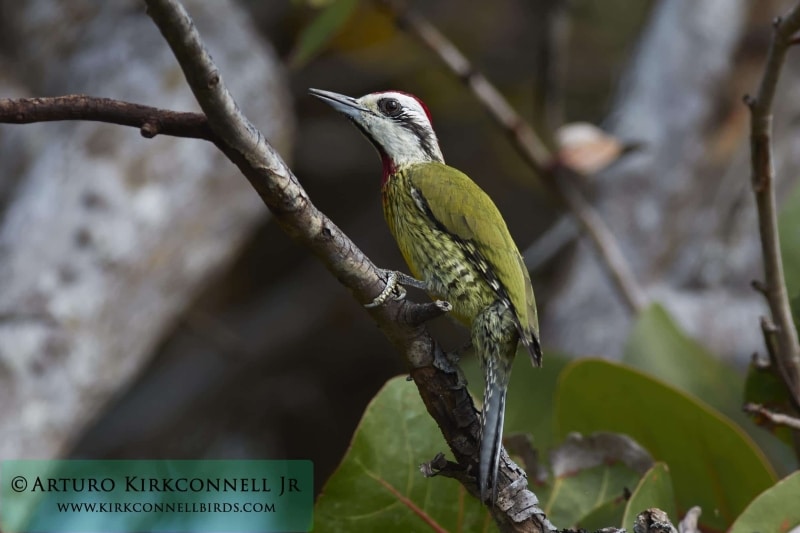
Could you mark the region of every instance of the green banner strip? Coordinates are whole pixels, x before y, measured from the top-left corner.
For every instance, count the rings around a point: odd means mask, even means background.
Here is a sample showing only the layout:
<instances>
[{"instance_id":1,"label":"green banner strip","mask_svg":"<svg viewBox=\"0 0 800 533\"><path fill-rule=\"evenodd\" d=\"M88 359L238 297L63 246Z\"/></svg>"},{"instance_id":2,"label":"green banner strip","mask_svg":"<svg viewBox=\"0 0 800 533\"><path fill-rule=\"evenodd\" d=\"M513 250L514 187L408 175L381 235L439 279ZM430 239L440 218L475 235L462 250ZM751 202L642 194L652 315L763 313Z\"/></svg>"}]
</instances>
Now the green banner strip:
<instances>
[{"instance_id":1,"label":"green banner strip","mask_svg":"<svg viewBox=\"0 0 800 533\"><path fill-rule=\"evenodd\" d=\"M311 530L313 522L313 462L306 460L70 460L49 461L17 460L0 463L0 529L5 533L85 533L172 532L189 531L196 532L269 533Z\"/></svg>"}]
</instances>

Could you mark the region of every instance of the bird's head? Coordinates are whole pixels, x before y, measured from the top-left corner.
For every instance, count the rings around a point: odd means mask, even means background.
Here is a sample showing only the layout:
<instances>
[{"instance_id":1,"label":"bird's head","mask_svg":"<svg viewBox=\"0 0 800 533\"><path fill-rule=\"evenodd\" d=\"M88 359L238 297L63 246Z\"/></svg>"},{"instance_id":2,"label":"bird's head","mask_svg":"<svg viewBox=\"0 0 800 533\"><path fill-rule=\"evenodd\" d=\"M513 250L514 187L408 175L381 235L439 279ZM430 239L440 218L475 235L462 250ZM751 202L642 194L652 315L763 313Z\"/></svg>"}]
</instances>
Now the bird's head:
<instances>
[{"instance_id":1,"label":"bird's head","mask_svg":"<svg viewBox=\"0 0 800 533\"><path fill-rule=\"evenodd\" d=\"M310 93L326 102L349 118L372 143L377 149L383 161L384 169L384 180L398 169L411 164L434 161L443 163L443 157L433 128L429 111L422 101L412 95L397 91L390 91L371 93L357 99L329 91L310 89Z\"/></svg>"}]
</instances>

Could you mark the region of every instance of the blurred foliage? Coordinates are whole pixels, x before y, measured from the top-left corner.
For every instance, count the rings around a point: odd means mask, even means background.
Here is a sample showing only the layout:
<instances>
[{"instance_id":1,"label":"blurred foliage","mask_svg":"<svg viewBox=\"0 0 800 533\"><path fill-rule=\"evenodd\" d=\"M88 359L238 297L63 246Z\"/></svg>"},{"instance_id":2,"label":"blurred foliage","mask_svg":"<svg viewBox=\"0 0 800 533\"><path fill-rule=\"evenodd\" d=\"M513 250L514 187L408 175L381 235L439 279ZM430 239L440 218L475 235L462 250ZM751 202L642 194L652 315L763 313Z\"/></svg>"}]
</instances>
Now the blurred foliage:
<instances>
[{"instance_id":1,"label":"blurred foliage","mask_svg":"<svg viewBox=\"0 0 800 533\"><path fill-rule=\"evenodd\" d=\"M322 54L332 52L365 71L390 73L395 76L414 73L409 78L436 108L446 106L455 117L464 111L463 98L453 98L452 91L461 85L449 73L429 67L437 62L427 54L420 54L417 46L398 33L388 16L371 2L356 0L308 0L296 3L306 19L296 37L290 57L292 65L298 69ZM565 54L568 66L565 70L564 94L570 119L600 121L607 110L607 98L610 94L630 50L631 41L638 34L650 8L652 1L638 2L634 5L624 0L609 0L601 5L588 0L579 0L568 4L570 29ZM501 69L514 55L495 45L498 39L515 38L511 23L536 19L536 14L530 11L542 7L523 4L506 3L503 8L490 11L467 8L459 11L459 17L439 17L443 29L480 68L484 70L520 110L524 114L530 114L532 80L542 75L535 54L526 54L528 60L535 62L526 68ZM428 13L447 8L421 4L414 6ZM521 49L537 45L538 36L531 36L529 42L517 43ZM474 23L480 21L481 31L476 33Z\"/></svg>"},{"instance_id":2,"label":"blurred foliage","mask_svg":"<svg viewBox=\"0 0 800 533\"><path fill-rule=\"evenodd\" d=\"M324 6L320 13L300 34L294 50L291 55L289 63L292 68L299 68L303 66L322 50L335 36L342 28L354 12L360 0L337 0Z\"/></svg>"},{"instance_id":3,"label":"blurred foliage","mask_svg":"<svg viewBox=\"0 0 800 533\"><path fill-rule=\"evenodd\" d=\"M673 486L668 466L662 462L658 462L644 475L630 497L625 507L625 512L620 526L631 530L636 516L645 509L658 508L666 512L670 519L675 521L677 516Z\"/></svg>"},{"instance_id":4,"label":"blurred foliage","mask_svg":"<svg viewBox=\"0 0 800 533\"><path fill-rule=\"evenodd\" d=\"M646 448L656 459L668 463L674 481L679 511L684 512L696 504L707 510L700 522L719 531L725 529L755 496L773 483L775 476L763 454L745 433L725 416L700 401L641 372L622 365L601 360L584 359L570 365L562 372L555 402L557 435L565 436L570 432L613 431L629 435Z\"/></svg>"},{"instance_id":5,"label":"blurred foliage","mask_svg":"<svg viewBox=\"0 0 800 533\"><path fill-rule=\"evenodd\" d=\"M552 478L549 482L535 491L540 500L540 506L552 522L560 527L579 527L589 529L602 520L613 519L612 523L617 523L624 509L625 497L625 489L637 485L639 474L619 461L581 470ZM600 527L609 525L608 521Z\"/></svg>"},{"instance_id":6,"label":"blurred foliage","mask_svg":"<svg viewBox=\"0 0 800 533\"><path fill-rule=\"evenodd\" d=\"M746 392L743 378L682 332L663 308L655 304L639 315L625 347L624 365L589 359L568 364L564 356L548 353L543 370L532 368L528 357L521 353L516 359L508 398L506 433L521 432L531 435L539 452L555 449L572 432L612 431L630 435L660 461L643 477L617 461L555 476L552 471L534 487L543 508L558 527L571 525L592 528L618 524L630 526L633 517L644 509L656 505L674 518L680 513L697 504L704 510L700 524L719 531L727 528L757 495L771 486L776 477L761 451L735 423L715 409L721 410L762 438L766 433L756 428L739 411ZM489 517L457 483L437 478L425 480L416 467L446 447L412 385L397 377L373 401L356 433L352 447L319 498L317 522L335 530L368 530L378 524L385 530L387 512L399 513L403 518L392 515L392 523L403 524L398 531L420 525L421 513L444 527L469 530L464 524L485 524ZM746 393L771 406L764 395L775 394L777 383L755 381L751 374ZM480 397L483 379L474 357L469 357L462 364L473 391ZM374 495L359 502L363 507L355 515L376 518L368 524L350 519L353 493ZM457 513L448 515L432 505L429 496L436 492L436 502ZM627 505L621 494L635 485ZM673 386L649 377L655 375Z\"/></svg>"},{"instance_id":7,"label":"blurred foliage","mask_svg":"<svg viewBox=\"0 0 800 533\"><path fill-rule=\"evenodd\" d=\"M367 408L349 449L339 468L329 480L318 499L314 514L316 531L334 532L381 531L385 533L415 531L429 528L425 525L431 521L450 531L478 531L491 522L485 509L478 501L467 494L461 485L449 479L437 477L427 479L419 472L419 465L444 450L445 444L440 432L426 410L413 383L400 376L388 381Z\"/></svg>"},{"instance_id":8,"label":"blurred foliage","mask_svg":"<svg viewBox=\"0 0 800 533\"><path fill-rule=\"evenodd\" d=\"M627 436L604 432L584 436L575 433L568 436L565 441L549 454L550 475L548 480L536 488L541 508L554 523L575 528L594 529L620 522L625 508L626 494L636 486L644 468L653 462L648 453Z\"/></svg>"},{"instance_id":9,"label":"blurred foliage","mask_svg":"<svg viewBox=\"0 0 800 533\"><path fill-rule=\"evenodd\" d=\"M783 203L778 220L780 235L780 240L787 286L790 297L795 298L800 296L800 187L796 187Z\"/></svg>"},{"instance_id":10,"label":"blurred foliage","mask_svg":"<svg viewBox=\"0 0 800 533\"><path fill-rule=\"evenodd\" d=\"M618 524L643 510L636 502L658 502L658 506L675 518L672 484L673 480L679 513L699 504L704 511L700 524L715 530L725 530L755 497L774 483L775 475L761 451L738 426L710 406L639 371L607 361L586 359L565 366L558 357L546 384L522 386L521 382L537 373L524 370L530 364L526 357L519 357L518 380L510 390L517 398L508 404L508 420L514 420L514 430L532 431L525 423L531 420L546 442L563 441L573 430L588 435L601 430L628 434L664 464L651 469L642 479L635 471L615 460L570 471L568 475L551 475L533 487L549 517L560 527L575 525L583 527ZM438 478L425 479L417 468L447 447L438 430L429 417L413 385L400 376L390 381L370 404L344 460L325 487L317 503L315 523L325 531L367 531L393 524L388 531L408 531L432 521L449 530L464 532L487 522L487 513L455 481ZM636 499L625 505L624 490L633 488ZM553 409L543 396L552 394L556 401ZM553 424L553 429L542 428L541 419ZM554 374L560 374L553 390Z\"/></svg>"},{"instance_id":11,"label":"blurred foliage","mask_svg":"<svg viewBox=\"0 0 800 533\"><path fill-rule=\"evenodd\" d=\"M487 511L455 481L441 477L423 478L418 466L445 449L446 445L438 429L430 418L414 386L403 375L389 381L368 407L342 463L323 489L315 509L315 527L322 531L370 531L401 532L427 529L434 523L448 531L496 530ZM553 520L576 525L600 524L610 517L616 523L621 519L625 504L624 491L638 483L639 474L618 458L629 450L612 449L595 464L581 466L580 458L575 461L576 466L550 478L536 490L542 502L541 506ZM562 458L562 464L572 458Z\"/></svg>"},{"instance_id":12,"label":"blurred foliage","mask_svg":"<svg viewBox=\"0 0 800 533\"><path fill-rule=\"evenodd\" d=\"M630 333L624 349L623 362L654 376L699 398L729 416L739 415L742 401L743 385L741 377L733 368L716 358L697 342L686 335L677 325L661 305L653 304L638 316Z\"/></svg>"},{"instance_id":13,"label":"blurred foliage","mask_svg":"<svg viewBox=\"0 0 800 533\"><path fill-rule=\"evenodd\" d=\"M731 528L729 533L751 533L755 531L765 531L784 532L795 531L800 524L800 505L798 505L798 497L800 493L800 472L796 472L765 491L755 499L735 522Z\"/></svg>"},{"instance_id":14,"label":"blurred foliage","mask_svg":"<svg viewBox=\"0 0 800 533\"><path fill-rule=\"evenodd\" d=\"M675 387L695 396L732 419L745 430L767 451L774 465L782 472L791 471L797 463L787 445L791 440L782 443L751 421L741 408L746 401L758 401L748 396L759 383L748 379L749 393L745 394L745 383L740 373L727 363L716 358L704 347L681 330L664 308L657 304L653 304L638 316L631 331L624 351L623 362L658 378ZM782 385L777 389L770 389L770 394L786 390Z\"/></svg>"},{"instance_id":15,"label":"blurred foliage","mask_svg":"<svg viewBox=\"0 0 800 533\"><path fill-rule=\"evenodd\" d=\"M507 396L505 426L505 434L524 433L532 436L534 448L541 450L548 450L558 445L554 433L553 412L550 407L554 398L559 375L570 359L560 354L547 352L543 367L534 369L527 351L519 350L514 362ZM483 376L476 357L469 357L460 363L468 381L468 386L474 398L481 399L483 392Z\"/></svg>"},{"instance_id":16,"label":"blurred foliage","mask_svg":"<svg viewBox=\"0 0 800 533\"><path fill-rule=\"evenodd\" d=\"M796 327L800 330L800 186L797 186L783 203L778 220L780 236L780 240L786 283L791 302Z\"/></svg>"}]
</instances>

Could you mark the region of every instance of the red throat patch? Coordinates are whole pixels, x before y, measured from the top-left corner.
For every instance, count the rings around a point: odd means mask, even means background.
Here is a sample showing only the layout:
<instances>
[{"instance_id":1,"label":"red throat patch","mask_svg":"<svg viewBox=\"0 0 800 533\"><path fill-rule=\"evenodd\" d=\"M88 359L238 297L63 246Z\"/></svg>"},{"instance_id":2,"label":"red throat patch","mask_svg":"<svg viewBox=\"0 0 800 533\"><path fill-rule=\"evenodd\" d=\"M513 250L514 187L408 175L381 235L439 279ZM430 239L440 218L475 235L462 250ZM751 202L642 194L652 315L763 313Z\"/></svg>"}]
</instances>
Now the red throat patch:
<instances>
[{"instance_id":1,"label":"red throat patch","mask_svg":"<svg viewBox=\"0 0 800 533\"><path fill-rule=\"evenodd\" d=\"M390 157L386 154L381 151L380 155L382 163L383 169L382 179L381 184L382 187L386 184L390 176L396 172L396 167Z\"/></svg>"}]
</instances>

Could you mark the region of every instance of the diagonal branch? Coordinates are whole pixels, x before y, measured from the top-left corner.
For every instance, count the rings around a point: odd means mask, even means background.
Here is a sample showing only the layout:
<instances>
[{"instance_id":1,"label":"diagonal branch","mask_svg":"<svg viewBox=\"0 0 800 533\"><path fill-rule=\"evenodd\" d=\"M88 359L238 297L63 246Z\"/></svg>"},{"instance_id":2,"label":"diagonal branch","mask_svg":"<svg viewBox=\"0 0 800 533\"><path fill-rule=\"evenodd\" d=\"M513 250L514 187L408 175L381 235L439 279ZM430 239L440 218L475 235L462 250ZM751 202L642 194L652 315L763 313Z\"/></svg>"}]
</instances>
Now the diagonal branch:
<instances>
[{"instance_id":1,"label":"diagonal branch","mask_svg":"<svg viewBox=\"0 0 800 533\"><path fill-rule=\"evenodd\" d=\"M635 278L613 234L604 221L577 187L575 174L562 165L554 164L555 158L542 140L528 123L519 115L502 95L437 28L417 12L406 8L402 2L397 0L376 0L387 9L399 26L415 37L439 57L442 61L474 94L513 141L515 146L534 171L542 177L556 195L573 214L592 243L605 269L630 312L635 313L642 310L647 304L647 297Z\"/></svg>"},{"instance_id":2,"label":"diagonal branch","mask_svg":"<svg viewBox=\"0 0 800 533\"><path fill-rule=\"evenodd\" d=\"M766 67L755 98L746 96L745 101L751 112L751 148L752 186L756 201L765 277L765 283L760 284L760 290L766 297L776 330L774 334L777 353L771 355L788 390L794 407L800 412L800 346L798 342L798 334L793 321L784 274L778 231L776 198L774 186L775 177L771 141L773 116L772 106L781 70L787 51L793 43L794 34L800 31L800 3L783 18L777 18L774 23L774 33L768 54Z\"/></svg>"}]
</instances>

